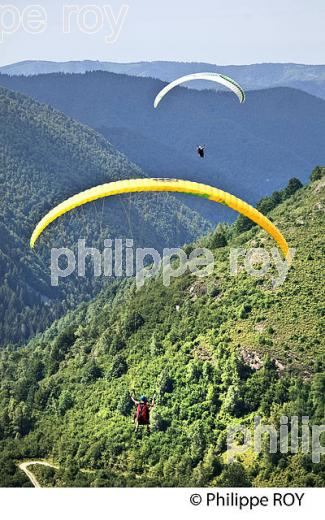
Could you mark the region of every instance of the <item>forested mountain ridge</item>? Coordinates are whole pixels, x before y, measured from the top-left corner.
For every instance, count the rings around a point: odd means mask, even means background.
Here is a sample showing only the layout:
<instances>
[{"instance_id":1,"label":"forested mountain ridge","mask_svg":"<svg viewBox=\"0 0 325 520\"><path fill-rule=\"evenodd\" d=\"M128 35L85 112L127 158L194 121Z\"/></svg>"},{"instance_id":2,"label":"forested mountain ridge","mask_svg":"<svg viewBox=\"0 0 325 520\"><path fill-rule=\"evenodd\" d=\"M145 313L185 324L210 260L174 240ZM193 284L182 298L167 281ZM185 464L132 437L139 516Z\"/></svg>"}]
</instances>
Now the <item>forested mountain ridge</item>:
<instances>
[{"instance_id":1,"label":"forested mountain ridge","mask_svg":"<svg viewBox=\"0 0 325 520\"><path fill-rule=\"evenodd\" d=\"M29 240L34 227L50 209L70 196L90 187L106 182L127 178L145 176L144 172L130 162L99 134L48 106L42 105L22 95L0 87L0 178L1 186L0 217L0 344L16 343L47 327L52 320L80 301L89 300L103 285L103 279L91 280L87 277L82 279L70 278L57 289L50 286L50 247L74 247L78 238L92 237L92 246L103 244L104 238L133 238L136 245L147 245L161 249L166 246L177 246L190 241L208 230L208 225L199 215L195 214L169 195L149 195L145 197L120 197L115 200L95 203L62 219L51 227L33 252L29 249Z\"/></svg>"},{"instance_id":2,"label":"forested mountain ridge","mask_svg":"<svg viewBox=\"0 0 325 520\"><path fill-rule=\"evenodd\" d=\"M261 201L260 205L283 233L292 248L297 249L293 265L284 284L276 288L272 282L276 270L263 277L251 277L241 268L236 278L229 274L229 255L232 248L275 247L264 232L240 218L232 227L219 226L213 234L199 240L198 245L212 248L215 258L215 268L208 278L199 280L188 273L174 280L170 287L163 287L160 277L151 280L138 292L132 281L124 282L124 287L111 286L102 291L93 302L83 304L56 322L44 333L31 341L27 347L16 351L7 348L1 355L0 377L1 385L1 485L27 485L15 464L22 459L50 459L60 466L59 470L42 470L38 476L45 485L68 486L320 486L324 485L324 460L313 464L310 453L268 453L265 443L259 456L250 449L239 455L236 462L227 462L227 426L236 424L251 425L255 415L278 428L281 416L308 416L311 424L323 424L325 387L323 330L324 318L324 288L322 281L324 254L324 168L315 168L309 185L301 188L298 182L291 182L285 190ZM152 434L140 433L138 437L133 433L132 408L129 392L151 396L156 393L156 405L152 413Z\"/></svg>"},{"instance_id":3,"label":"forested mountain ridge","mask_svg":"<svg viewBox=\"0 0 325 520\"><path fill-rule=\"evenodd\" d=\"M246 101L242 106L231 92L197 91L184 88L174 89L155 111L153 101L164 84L160 81L148 78L133 77L105 72L92 72L83 74L52 74L27 77L0 75L0 83L60 109L68 115L100 131L114 146L151 175L158 177L175 177L204 182L228 191L255 205L261 197L283 188L291 177L297 177L305 182L314 164L324 161L323 138L325 131L325 101L298 90L282 87L256 91L248 91ZM186 200L187 204L200 211L202 215L214 223L233 219L233 214L222 207L217 208L212 203L202 204L194 198ZM198 158L195 147L199 144L206 144L206 157L204 161Z\"/></svg>"}]
</instances>

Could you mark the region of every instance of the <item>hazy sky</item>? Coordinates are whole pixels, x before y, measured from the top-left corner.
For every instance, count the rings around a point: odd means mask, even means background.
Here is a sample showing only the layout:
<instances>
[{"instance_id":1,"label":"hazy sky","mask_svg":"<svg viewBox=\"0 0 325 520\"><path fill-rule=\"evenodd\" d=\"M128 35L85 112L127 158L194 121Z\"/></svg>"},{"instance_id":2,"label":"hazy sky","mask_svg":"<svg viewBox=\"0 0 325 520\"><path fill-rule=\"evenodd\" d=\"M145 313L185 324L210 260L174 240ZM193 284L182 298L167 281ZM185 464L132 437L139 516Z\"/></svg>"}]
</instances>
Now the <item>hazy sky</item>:
<instances>
[{"instance_id":1,"label":"hazy sky","mask_svg":"<svg viewBox=\"0 0 325 520\"><path fill-rule=\"evenodd\" d=\"M220 64L239 64L265 62L325 63L325 0L160 0L69 0L34 0L30 2L23 0L11 0L7 3L16 10L4 13L0 5L0 65L26 60L50 60L63 61L88 59L121 62L147 60L204 61ZM32 4L44 7L48 18L44 32L37 34L29 34L18 15L22 17L23 9ZM66 33L63 32L63 5L76 5L80 11L70 16L70 27L66 24ZM112 29L113 18L120 31L116 41L112 43L105 42L105 37L117 36L117 29ZM120 10L124 4L129 6L128 12ZM91 8L87 11L86 6L94 6L98 9ZM105 5L107 13L103 15ZM1 2L2 7L7 2ZM25 10L25 25L27 15Z\"/></svg>"}]
</instances>

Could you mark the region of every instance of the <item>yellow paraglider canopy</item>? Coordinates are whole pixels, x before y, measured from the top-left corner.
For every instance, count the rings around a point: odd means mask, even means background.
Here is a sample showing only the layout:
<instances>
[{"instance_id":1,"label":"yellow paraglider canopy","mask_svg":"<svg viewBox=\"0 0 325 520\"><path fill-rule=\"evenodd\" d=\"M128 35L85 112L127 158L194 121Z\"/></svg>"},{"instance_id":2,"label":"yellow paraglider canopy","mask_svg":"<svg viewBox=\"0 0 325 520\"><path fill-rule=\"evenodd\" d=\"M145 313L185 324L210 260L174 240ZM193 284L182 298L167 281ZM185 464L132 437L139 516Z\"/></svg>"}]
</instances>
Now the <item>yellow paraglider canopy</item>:
<instances>
[{"instance_id":1,"label":"yellow paraglider canopy","mask_svg":"<svg viewBox=\"0 0 325 520\"><path fill-rule=\"evenodd\" d=\"M238 198L217 188L203 184L184 180L174 179L160 179L134 179L117 181L105 184L89 189L70 198L57 206L44 216L35 229L30 240L30 246L34 249L35 243L41 234L47 227L51 223L59 217L77 207L98 199L121 194L137 192L178 192L202 197L215 202L223 204L247 217L264 229L278 244L288 262L291 263L291 259L288 245L284 237L275 225L266 217L250 205Z\"/></svg>"}]
</instances>

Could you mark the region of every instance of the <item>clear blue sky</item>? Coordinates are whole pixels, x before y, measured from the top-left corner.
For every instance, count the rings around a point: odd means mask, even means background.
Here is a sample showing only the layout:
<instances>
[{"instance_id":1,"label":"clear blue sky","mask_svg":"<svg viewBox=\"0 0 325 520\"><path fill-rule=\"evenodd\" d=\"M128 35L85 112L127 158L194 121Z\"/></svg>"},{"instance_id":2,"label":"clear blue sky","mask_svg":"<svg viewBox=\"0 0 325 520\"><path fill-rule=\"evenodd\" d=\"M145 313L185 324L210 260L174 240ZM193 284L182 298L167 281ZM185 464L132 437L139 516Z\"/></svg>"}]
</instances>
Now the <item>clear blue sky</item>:
<instances>
[{"instance_id":1,"label":"clear blue sky","mask_svg":"<svg viewBox=\"0 0 325 520\"><path fill-rule=\"evenodd\" d=\"M221 64L239 64L265 62L325 63L325 0L160 0L75 0L71 1L65 0L12 0L1 4L12 4L20 10L31 4L44 6L48 14L48 27L41 35L28 34L21 28L13 34L4 34L4 42L0 44L0 65L26 60L51 60L62 61L87 59L122 62L148 60L203 61ZM64 4L86 5L111 6L113 13L117 18L121 6L128 3L129 9L117 40L114 44L105 44L105 36L111 34L110 22L105 18L102 30L89 35L78 29L75 17L71 19L71 34L62 34L62 10ZM94 15L88 13L86 23L92 24L96 21ZM5 23L10 21L8 14Z\"/></svg>"}]
</instances>

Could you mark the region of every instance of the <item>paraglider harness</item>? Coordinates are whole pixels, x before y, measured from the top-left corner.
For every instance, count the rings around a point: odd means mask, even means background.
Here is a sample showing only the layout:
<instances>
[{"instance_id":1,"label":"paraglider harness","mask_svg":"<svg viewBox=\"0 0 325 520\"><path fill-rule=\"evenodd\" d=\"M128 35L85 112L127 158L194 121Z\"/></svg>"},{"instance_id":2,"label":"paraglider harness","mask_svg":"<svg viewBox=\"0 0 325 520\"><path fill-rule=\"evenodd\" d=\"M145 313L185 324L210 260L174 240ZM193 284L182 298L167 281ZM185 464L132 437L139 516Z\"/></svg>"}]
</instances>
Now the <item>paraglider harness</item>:
<instances>
[{"instance_id":1,"label":"paraglider harness","mask_svg":"<svg viewBox=\"0 0 325 520\"><path fill-rule=\"evenodd\" d=\"M144 402L142 401L138 404L136 414L136 419L139 425L148 425L150 421L149 416L149 407L147 401Z\"/></svg>"},{"instance_id":2,"label":"paraglider harness","mask_svg":"<svg viewBox=\"0 0 325 520\"><path fill-rule=\"evenodd\" d=\"M151 405L149 405L146 397L142 396L138 402L133 398L131 394L130 395L131 399L137 407L135 416L134 417L134 421L136 425L136 432L139 426L146 425L149 433L150 433L150 411L152 407L153 409L155 398L154 394Z\"/></svg>"},{"instance_id":3,"label":"paraglider harness","mask_svg":"<svg viewBox=\"0 0 325 520\"><path fill-rule=\"evenodd\" d=\"M197 148L197 152L200 157L203 158L205 157L205 144L204 146L200 145Z\"/></svg>"}]
</instances>

